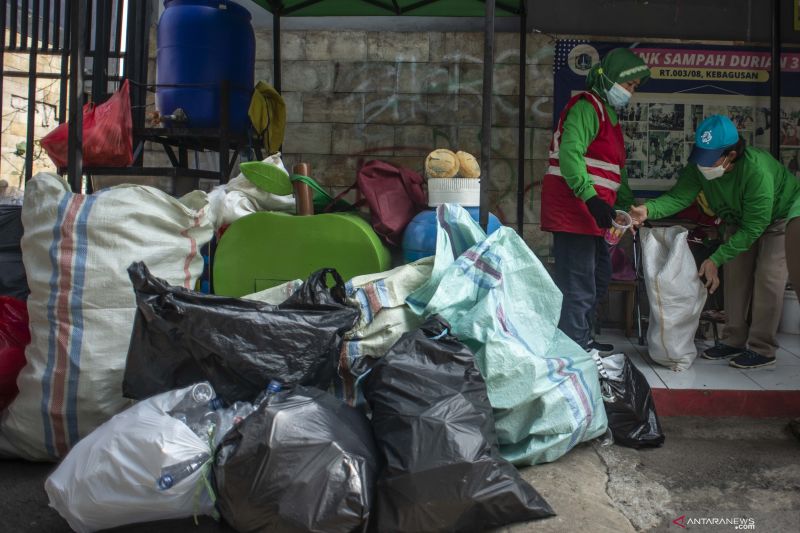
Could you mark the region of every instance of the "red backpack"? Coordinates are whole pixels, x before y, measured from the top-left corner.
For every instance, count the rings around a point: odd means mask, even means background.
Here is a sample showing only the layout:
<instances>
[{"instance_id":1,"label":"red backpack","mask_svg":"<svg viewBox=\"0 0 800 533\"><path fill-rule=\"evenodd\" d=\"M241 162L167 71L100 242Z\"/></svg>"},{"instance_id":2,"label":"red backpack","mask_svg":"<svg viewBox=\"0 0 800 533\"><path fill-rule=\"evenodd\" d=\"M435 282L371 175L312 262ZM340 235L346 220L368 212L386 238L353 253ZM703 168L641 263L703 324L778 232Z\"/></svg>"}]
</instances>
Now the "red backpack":
<instances>
[{"instance_id":1,"label":"red backpack","mask_svg":"<svg viewBox=\"0 0 800 533\"><path fill-rule=\"evenodd\" d=\"M378 160L373 160L366 163L359 169L355 186L363 198L359 203L367 202L371 213L371 223L376 233L385 239L388 244L399 246L402 241L403 231L414 216L427 207L427 199L422 186L423 178L416 172Z\"/></svg>"}]
</instances>

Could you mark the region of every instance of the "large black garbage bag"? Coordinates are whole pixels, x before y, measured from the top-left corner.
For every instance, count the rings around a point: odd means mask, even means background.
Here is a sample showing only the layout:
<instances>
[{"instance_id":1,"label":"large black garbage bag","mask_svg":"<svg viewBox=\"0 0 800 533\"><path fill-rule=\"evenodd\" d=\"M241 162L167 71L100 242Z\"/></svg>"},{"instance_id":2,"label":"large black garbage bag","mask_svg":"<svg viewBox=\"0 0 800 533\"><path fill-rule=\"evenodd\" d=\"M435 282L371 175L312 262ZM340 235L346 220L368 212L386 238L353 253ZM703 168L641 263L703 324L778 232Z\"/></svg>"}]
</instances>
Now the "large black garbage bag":
<instances>
[{"instance_id":1,"label":"large black garbage bag","mask_svg":"<svg viewBox=\"0 0 800 533\"><path fill-rule=\"evenodd\" d=\"M288 300L277 306L255 301L204 294L173 286L151 275L142 262L129 266L129 274L136 292L137 310L123 381L123 395L130 398L140 399L202 381L209 381L220 398L226 401L253 401L273 378L286 386L300 384L327 388L335 372L343 334L353 327L358 318L358 311L345 305L343 281L335 270L323 269L313 274ZM331 289L326 288L326 277L331 273L337 284Z\"/></svg>"},{"instance_id":2,"label":"large black garbage bag","mask_svg":"<svg viewBox=\"0 0 800 533\"><path fill-rule=\"evenodd\" d=\"M29 289L22 259L21 240L23 233L23 228L21 220L21 206L0 206L0 296L8 296L23 300L26 300L29 293Z\"/></svg>"},{"instance_id":3,"label":"large black garbage bag","mask_svg":"<svg viewBox=\"0 0 800 533\"><path fill-rule=\"evenodd\" d=\"M600 358L600 381L608 423L615 443L634 448L661 446L665 439L656 411L650 387L645 377L623 353Z\"/></svg>"},{"instance_id":4,"label":"large black garbage bag","mask_svg":"<svg viewBox=\"0 0 800 533\"><path fill-rule=\"evenodd\" d=\"M378 457L369 423L363 414L327 393L313 388L297 387L292 391L280 393L268 404L264 404L226 435L217 450L214 469L217 486L217 505L223 518L240 532L320 532L325 533L366 531L369 519L375 481L379 468Z\"/></svg>"},{"instance_id":5,"label":"large black garbage bag","mask_svg":"<svg viewBox=\"0 0 800 533\"><path fill-rule=\"evenodd\" d=\"M397 531L409 532L478 531L514 522L551 516L555 514L545 500L521 477L516 468L499 456L492 410L483 378L475 365L473 353L448 332L449 326L442 318L435 316L428 319L420 329L405 334L372 368L365 381L364 392L372 411L373 433L387 464L379 477L376 498L376 529L382 533Z\"/></svg>"}]
</instances>

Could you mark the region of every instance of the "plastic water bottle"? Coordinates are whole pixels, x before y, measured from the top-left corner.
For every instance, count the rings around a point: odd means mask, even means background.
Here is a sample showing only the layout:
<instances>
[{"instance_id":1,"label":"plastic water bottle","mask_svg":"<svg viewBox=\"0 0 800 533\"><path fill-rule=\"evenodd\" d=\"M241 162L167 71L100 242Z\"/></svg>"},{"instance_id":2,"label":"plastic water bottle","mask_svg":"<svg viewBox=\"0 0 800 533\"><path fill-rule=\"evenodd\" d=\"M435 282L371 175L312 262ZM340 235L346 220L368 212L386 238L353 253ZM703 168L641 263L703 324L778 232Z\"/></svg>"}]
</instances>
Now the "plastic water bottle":
<instances>
[{"instance_id":1,"label":"plastic water bottle","mask_svg":"<svg viewBox=\"0 0 800 533\"><path fill-rule=\"evenodd\" d=\"M214 389L207 383L199 383L194 385L188 393L184 397L169 413L173 417L178 419L185 423L193 418L193 414L197 412L201 407L204 411L207 405L214 397Z\"/></svg>"},{"instance_id":2,"label":"plastic water bottle","mask_svg":"<svg viewBox=\"0 0 800 533\"><path fill-rule=\"evenodd\" d=\"M238 425L248 416L255 410L252 405L248 403L244 402L237 402L232 406L233 410L233 425L234 427Z\"/></svg>"},{"instance_id":3,"label":"plastic water bottle","mask_svg":"<svg viewBox=\"0 0 800 533\"><path fill-rule=\"evenodd\" d=\"M203 466L210 458L210 454L206 453L201 453L185 461L168 466L161 470L161 474L157 480L157 486L159 490L167 490L184 479L188 478L189 476Z\"/></svg>"},{"instance_id":4,"label":"plastic water bottle","mask_svg":"<svg viewBox=\"0 0 800 533\"><path fill-rule=\"evenodd\" d=\"M228 428L225 427L226 423L224 416L225 411L222 400L216 396L208 402L204 411L200 419L194 423L190 422L189 426L192 431L204 440L209 438L213 434L215 430L219 433L226 432Z\"/></svg>"},{"instance_id":5,"label":"plastic water bottle","mask_svg":"<svg viewBox=\"0 0 800 533\"><path fill-rule=\"evenodd\" d=\"M271 380L266 388L259 396L254 403L255 410L261 407L261 405L270 405L273 399L282 389L282 384L275 380Z\"/></svg>"},{"instance_id":6,"label":"plastic water bottle","mask_svg":"<svg viewBox=\"0 0 800 533\"><path fill-rule=\"evenodd\" d=\"M224 406L221 399L215 396L213 388L207 383L198 383L192 387L188 394L169 413L172 417L186 424L196 435L205 440L210 436L219 425L219 418L216 412Z\"/></svg>"},{"instance_id":7,"label":"plastic water bottle","mask_svg":"<svg viewBox=\"0 0 800 533\"><path fill-rule=\"evenodd\" d=\"M221 421L220 424L222 430L227 431L233 427L237 426L241 421L252 413L254 409L252 404L245 402L235 402L234 404L220 412Z\"/></svg>"}]
</instances>

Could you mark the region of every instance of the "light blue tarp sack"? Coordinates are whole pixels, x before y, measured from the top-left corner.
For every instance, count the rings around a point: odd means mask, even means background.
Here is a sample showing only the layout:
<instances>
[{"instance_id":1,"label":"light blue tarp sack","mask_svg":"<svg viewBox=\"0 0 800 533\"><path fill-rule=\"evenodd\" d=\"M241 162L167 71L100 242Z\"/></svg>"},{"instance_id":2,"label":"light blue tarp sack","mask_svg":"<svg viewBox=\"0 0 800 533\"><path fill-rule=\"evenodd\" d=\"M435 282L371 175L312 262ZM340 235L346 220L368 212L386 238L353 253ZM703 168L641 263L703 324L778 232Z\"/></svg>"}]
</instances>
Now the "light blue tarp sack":
<instances>
[{"instance_id":1,"label":"light blue tarp sack","mask_svg":"<svg viewBox=\"0 0 800 533\"><path fill-rule=\"evenodd\" d=\"M431 280L409 296L406 301L416 313L426 316L438 313L451 324L452 332L474 351L477 364L487 383L488 395L494 411L501 454L505 459L520 465L555 461L579 443L603 435L608 427L601 394L597 367L592 357L557 328L563 298L545 268L520 237L510 228L502 227L488 237L464 209L458 206L442 205L437 210L437 248Z\"/></svg>"}]
</instances>

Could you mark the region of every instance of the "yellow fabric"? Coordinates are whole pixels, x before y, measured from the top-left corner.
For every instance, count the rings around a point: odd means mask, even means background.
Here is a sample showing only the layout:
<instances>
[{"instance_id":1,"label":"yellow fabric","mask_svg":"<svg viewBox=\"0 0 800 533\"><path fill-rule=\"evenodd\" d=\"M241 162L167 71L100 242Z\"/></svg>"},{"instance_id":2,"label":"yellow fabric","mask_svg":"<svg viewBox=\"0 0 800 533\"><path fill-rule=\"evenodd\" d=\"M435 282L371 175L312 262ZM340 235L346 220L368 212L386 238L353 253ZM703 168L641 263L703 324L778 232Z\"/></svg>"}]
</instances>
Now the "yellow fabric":
<instances>
[{"instance_id":1,"label":"yellow fabric","mask_svg":"<svg viewBox=\"0 0 800 533\"><path fill-rule=\"evenodd\" d=\"M255 130L259 136L263 136L264 145L268 156L279 150L284 138L286 123L286 108L284 100L274 87L263 81L259 81L254 90L248 113Z\"/></svg>"},{"instance_id":2,"label":"yellow fabric","mask_svg":"<svg viewBox=\"0 0 800 533\"><path fill-rule=\"evenodd\" d=\"M701 191L697 198L697 202L700 207L705 214L709 216L716 216L716 214L711 208L705 196L704 192Z\"/></svg>"}]
</instances>

